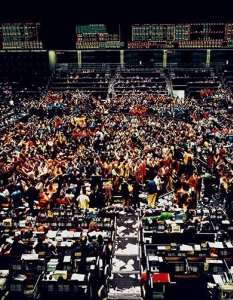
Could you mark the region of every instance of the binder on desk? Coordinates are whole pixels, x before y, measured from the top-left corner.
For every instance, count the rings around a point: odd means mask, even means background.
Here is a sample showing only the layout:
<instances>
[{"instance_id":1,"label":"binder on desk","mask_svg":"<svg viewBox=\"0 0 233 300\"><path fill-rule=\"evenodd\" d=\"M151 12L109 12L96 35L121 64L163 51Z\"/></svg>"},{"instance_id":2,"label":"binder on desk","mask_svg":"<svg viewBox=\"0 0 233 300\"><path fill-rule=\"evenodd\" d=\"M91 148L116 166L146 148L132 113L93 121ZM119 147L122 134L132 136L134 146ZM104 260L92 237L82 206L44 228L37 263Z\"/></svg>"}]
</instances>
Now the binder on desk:
<instances>
[{"instance_id":1,"label":"binder on desk","mask_svg":"<svg viewBox=\"0 0 233 300\"><path fill-rule=\"evenodd\" d=\"M81 281L81 282L85 280L85 275L83 274L73 273L71 277L71 280L74 280Z\"/></svg>"}]
</instances>

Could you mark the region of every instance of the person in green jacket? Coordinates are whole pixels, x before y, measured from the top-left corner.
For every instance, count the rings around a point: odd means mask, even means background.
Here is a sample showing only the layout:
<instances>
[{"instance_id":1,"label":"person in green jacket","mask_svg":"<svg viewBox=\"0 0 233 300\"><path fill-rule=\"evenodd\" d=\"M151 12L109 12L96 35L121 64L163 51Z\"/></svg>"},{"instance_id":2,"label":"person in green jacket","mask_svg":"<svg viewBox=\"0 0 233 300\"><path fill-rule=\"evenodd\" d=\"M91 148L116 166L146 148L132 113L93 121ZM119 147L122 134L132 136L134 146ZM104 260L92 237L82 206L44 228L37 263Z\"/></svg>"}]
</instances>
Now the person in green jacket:
<instances>
[{"instance_id":1,"label":"person in green jacket","mask_svg":"<svg viewBox=\"0 0 233 300\"><path fill-rule=\"evenodd\" d=\"M173 219L173 215L170 211L169 213L169 208L167 205L165 208L165 211L163 212L158 216L157 217L156 219L159 220L171 220Z\"/></svg>"}]
</instances>

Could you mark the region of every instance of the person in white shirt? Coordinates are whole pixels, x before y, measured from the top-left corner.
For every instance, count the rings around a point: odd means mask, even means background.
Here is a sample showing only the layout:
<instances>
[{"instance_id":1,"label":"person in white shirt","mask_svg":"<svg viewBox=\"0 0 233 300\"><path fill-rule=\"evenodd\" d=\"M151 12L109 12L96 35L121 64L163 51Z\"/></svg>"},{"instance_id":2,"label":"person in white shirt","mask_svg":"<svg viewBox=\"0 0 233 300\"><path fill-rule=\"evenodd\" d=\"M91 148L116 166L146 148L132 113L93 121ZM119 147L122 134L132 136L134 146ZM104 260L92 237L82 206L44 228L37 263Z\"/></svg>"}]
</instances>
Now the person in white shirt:
<instances>
[{"instance_id":1,"label":"person in white shirt","mask_svg":"<svg viewBox=\"0 0 233 300\"><path fill-rule=\"evenodd\" d=\"M158 175L160 174L156 175L154 179L157 189L157 191L161 191L162 187L162 181L160 175Z\"/></svg>"},{"instance_id":2,"label":"person in white shirt","mask_svg":"<svg viewBox=\"0 0 233 300\"><path fill-rule=\"evenodd\" d=\"M162 186L163 182L161 178L161 175L159 174L157 174L154 179L156 185L157 191L155 202L157 202L158 198L162 192Z\"/></svg>"}]
</instances>

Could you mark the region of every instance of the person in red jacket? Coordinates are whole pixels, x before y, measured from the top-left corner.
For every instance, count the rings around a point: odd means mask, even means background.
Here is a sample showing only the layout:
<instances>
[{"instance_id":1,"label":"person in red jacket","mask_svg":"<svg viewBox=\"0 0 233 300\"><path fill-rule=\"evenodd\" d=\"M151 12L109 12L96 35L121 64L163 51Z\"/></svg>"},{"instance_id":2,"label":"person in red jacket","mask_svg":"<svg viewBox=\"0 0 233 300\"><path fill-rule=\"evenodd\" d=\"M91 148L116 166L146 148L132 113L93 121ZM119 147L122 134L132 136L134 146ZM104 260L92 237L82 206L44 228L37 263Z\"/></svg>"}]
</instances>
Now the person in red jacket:
<instances>
[{"instance_id":1,"label":"person in red jacket","mask_svg":"<svg viewBox=\"0 0 233 300\"><path fill-rule=\"evenodd\" d=\"M147 270L144 270L141 274L140 278L139 279L139 283L141 287L143 295L143 298L147 297L146 296L146 287L148 279L148 275L147 272L148 274Z\"/></svg>"},{"instance_id":2,"label":"person in red jacket","mask_svg":"<svg viewBox=\"0 0 233 300\"><path fill-rule=\"evenodd\" d=\"M198 177L196 172L194 171L192 175L190 177L188 181L189 187L189 189L190 193L192 191L196 191L197 189L199 177Z\"/></svg>"}]
</instances>

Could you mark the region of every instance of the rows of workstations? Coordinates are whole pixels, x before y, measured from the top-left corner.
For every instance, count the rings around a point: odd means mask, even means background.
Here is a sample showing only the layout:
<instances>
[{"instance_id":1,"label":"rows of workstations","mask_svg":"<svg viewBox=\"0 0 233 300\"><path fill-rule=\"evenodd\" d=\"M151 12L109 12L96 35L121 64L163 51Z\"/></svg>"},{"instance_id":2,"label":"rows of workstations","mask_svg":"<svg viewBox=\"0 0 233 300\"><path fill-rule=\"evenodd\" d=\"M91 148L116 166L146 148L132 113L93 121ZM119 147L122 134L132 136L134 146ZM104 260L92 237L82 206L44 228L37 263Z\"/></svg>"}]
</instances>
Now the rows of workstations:
<instances>
[{"instance_id":1,"label":"rows of workstations","mask_svg":"<svg viewBox=\"0 0 233 300\"><path fill-rule=\"evenodd\" d=\"M140 99L137 99L137 103L142 104L149 102L153 103L155 101L150 99L150 95L152 97L163 96L168 94L166 77L164 73L160 70L154 70L154 72L149 74L148 71L150 70L147 68L133 68L129 69L125 68L119 68L116 75L116 80L114 84L114 95L119 98L121 97L125 97L137 95L140 95ZM144 99L141 94L147 95L146 101L141 101Z\"/></svg>"},{"instance_id":2,"label":"rows of workstations","mask_svg":"<svg viewBox=\"0 0 233 300\"><path fill-rule=\"evenodd\" d=\"M99 96L100 95L102 99L106 99L108 91L109 79L109 71L107 67L104 68L100 67L96 67L91 70L91 67L87 68L79 68L71 64L61 69L61 70L57 67L49 83L48 88L49 90L55 92L73 91L80 90L78 91L88 92L95 96Z\"/></svg>"},{"instance_id":3,"label":"rows of workstations","mask_svg":"<svg viewBox=\"0 0 233 300\"><path fill-rule=\"evenodd\" d=\"M172 219L161 220L159 216L163 213L164 209L163 206L141 212L140 249L140 254L142 265L147 273L147 281L144 291L144 295L146 299L153 299L151 297L162 299L173 299L177 297L180 299L211 299L215 300L224 299L233 299L226 297L231 297L233 290L233 222L226 217L224 212L221 207L203 207L199 206L195 209L187 211L176 207L171 207Z\"/></svg>"},{"instance_id":4,"label":"rows of workstations","mask_svg":"<svg viewBox=\"0 0 233 300\"><path fill-rule=\"evenodd\" d=\"M224 65L226 66L222 66L221 70L221 74L224 84L230 88L232 91L233 81L233 71L231 70L231 66L229 65Z\"/></svg>"},{"instance_id":5,"label":"rows of workstations","mask_svg":"<svg viewBox=\"0 0 233 300\"><path fill-rule=\"evenodd\" d=\"M205 68L207 69L199 68L180 68L178 69L171 69L168 71L171 82L174 90L178 90L181 89L185 90L187 94L191 97L195 97L199 98L200 96L200 91L203 90L207 90L216 91L218 88L220 83L220 79L218 75L213 68Z\"/></svg>"},{"instance_id":6,"label":"rows of workstations","mask_svg":"<svg viewBox=\"0 0 233 300\"><path fill-rule=\"evenodd\" d=\"M36 298L46 299L51 296L65 297L69 299L80 297L83 299L98 299L98 295L102 295L108 291L111 272L112 248L114 244L116 232L116 214L103 214L89 210L85 211L81 210L76 211L70 207L52 211L50 211L45 215L34 217L29 214L18 217L12 217L8 208L2 208L0 215L1 245L0 266L1 264L0 277L0 294L3 299L25 299L29 298L38 299ZM90 222L96 223L98 230L90 230ZM20 243L20 247L15 245ZM16 236L19 237L16 241Z\"/></svg>"}]
</instances>

